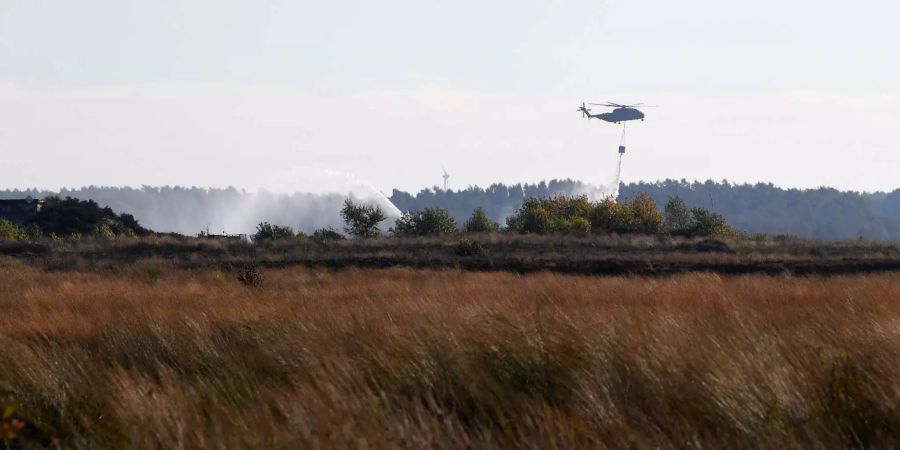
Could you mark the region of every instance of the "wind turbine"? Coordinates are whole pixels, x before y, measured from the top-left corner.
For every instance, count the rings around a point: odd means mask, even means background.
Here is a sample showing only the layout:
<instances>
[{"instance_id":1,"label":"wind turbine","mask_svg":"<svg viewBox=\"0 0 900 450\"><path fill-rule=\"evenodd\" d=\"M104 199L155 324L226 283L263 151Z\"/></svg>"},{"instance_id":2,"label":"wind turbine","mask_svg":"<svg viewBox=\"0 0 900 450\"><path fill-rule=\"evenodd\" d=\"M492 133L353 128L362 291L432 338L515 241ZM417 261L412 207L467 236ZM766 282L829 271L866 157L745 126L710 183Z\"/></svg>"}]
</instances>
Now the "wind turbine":
<instances>
[{"instance_id":1,"label":"wind turbine","mask_svg":"<svg viewBox=\"0 0 900 450\"><path fill-rule=\"evenodd\" d=\"M443 187L444 191L447 191L448 187L448 181L450 177L449 173L445 170L447 169L442 166L443 174L442 179L443 177Z\"/></svg>"}]
</instances>

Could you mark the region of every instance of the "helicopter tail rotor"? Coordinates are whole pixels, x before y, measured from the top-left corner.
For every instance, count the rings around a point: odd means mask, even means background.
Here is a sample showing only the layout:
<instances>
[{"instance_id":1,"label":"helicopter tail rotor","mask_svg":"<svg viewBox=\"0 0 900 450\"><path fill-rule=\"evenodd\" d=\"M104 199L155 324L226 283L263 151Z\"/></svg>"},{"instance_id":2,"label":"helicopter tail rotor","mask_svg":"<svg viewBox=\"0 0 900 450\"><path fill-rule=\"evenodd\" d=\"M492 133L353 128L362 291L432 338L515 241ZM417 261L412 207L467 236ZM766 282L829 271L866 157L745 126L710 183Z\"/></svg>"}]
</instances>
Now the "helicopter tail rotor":
<instances>
[{"instance_id":1,"label":"helicopter tail rotor","mask_svg":"<svg viewBox=\"0 0 900 450\"><path fill-rule=\"evenodd\" d=\"M589 113L590 109L586 108L586 104L587 103L583 102L581 107L577 110L580 111L582 114L583 118L589 118Z\"/></svg>"}]
</instances>

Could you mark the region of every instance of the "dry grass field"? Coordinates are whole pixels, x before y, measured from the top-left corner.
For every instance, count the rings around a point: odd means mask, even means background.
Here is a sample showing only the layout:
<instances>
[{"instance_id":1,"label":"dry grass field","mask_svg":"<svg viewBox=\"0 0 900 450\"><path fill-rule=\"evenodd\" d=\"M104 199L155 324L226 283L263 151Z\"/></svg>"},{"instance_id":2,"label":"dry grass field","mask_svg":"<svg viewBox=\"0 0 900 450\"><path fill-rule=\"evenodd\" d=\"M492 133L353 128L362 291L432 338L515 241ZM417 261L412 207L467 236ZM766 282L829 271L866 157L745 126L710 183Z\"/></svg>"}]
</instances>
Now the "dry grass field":
<instances>
[{"instance_id":1,"label":"dry grass field","mask_svg":"<svg viewBox=\"0 0 900 450\"><path fill-rule=\"evenodd\" d=\"M307 268L264 269L262 285L254 288L238 283L236 274L215 268L184 269L154 261L138 262L113 273L100 270L49 271L15 260L0 261L0 381L3 442L7 447L118 448L689 448L894 447L900 445L900 273L819 277L689 274L660 277L591 277L542 272L528 274L399 268L334 270Z\"/></svg>"}]
</instances>

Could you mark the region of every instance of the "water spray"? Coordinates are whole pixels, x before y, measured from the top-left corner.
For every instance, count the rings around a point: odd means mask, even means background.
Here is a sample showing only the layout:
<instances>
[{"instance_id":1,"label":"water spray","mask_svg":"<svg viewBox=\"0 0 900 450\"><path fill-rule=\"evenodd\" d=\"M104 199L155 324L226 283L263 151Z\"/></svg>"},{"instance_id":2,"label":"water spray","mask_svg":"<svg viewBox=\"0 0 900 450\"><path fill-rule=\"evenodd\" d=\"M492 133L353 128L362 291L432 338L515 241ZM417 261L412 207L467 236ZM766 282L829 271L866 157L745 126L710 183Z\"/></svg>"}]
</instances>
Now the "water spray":
<instances>
[{"instance_id":1,"label":"water spray","mask_svg":"<svg viewBox=\"0 0 900 450\"><path fill-rule=\"evenodd\" d=\"M612 190L612 198L615 199L618 197L618 193L621 180L622 167L623 157L626 151L626 124L627 123L623 122L622 127L622 133L618 150L618 162L617 169Z\"/></svg>"}]
</instances>

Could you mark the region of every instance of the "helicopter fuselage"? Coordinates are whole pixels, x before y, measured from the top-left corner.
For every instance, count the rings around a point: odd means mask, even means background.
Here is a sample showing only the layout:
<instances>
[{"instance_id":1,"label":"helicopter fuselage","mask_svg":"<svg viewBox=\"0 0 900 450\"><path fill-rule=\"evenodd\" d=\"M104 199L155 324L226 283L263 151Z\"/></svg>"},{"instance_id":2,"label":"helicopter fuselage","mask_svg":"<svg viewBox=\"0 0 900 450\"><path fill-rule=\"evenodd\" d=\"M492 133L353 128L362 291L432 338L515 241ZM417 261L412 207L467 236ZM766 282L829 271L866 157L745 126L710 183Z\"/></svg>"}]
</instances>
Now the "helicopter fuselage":
<instances>
[{"instance_id":1,"label":"helicopter fuselage","mask_svg":"<svg viewBox=\"0 0 900 450\"><path fill-rule=\"evenodd\" d=\"M634 108L626 108L617 108L608 113L597 114L595 115L589 114L589 117L603 120L612 123L616 123L634 120L643 120L645 116L642 112Z\"/></svg>"}]
</instances>

